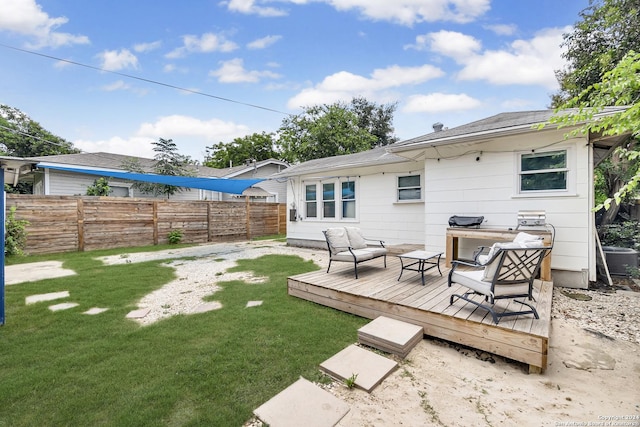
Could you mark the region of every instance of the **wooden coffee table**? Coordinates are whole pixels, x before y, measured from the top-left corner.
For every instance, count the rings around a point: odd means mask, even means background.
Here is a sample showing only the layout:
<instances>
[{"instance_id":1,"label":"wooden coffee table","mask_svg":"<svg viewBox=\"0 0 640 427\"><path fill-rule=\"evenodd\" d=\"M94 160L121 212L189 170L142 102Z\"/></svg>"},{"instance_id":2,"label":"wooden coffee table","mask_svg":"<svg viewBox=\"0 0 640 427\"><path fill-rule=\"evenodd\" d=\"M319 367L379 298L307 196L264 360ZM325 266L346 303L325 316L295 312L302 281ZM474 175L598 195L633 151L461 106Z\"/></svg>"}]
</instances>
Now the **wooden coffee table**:
<instances>
[{"instance_id":1,"label":"wooden coffee table","mask_svg":"<svg viewBox=\"0 0 640 427\"><path fill-rule=\"evenodd\" d=\"M401 271L398 282L402 276L402 275L405 270L415 271L421 273L422 284L425 285L424 272L437 267L440 274L442 277L442 273L439 265L441 256L444 252L430 252L417 250L399 255L398 256L401 262Z\"/></svg>"}]
</instances>

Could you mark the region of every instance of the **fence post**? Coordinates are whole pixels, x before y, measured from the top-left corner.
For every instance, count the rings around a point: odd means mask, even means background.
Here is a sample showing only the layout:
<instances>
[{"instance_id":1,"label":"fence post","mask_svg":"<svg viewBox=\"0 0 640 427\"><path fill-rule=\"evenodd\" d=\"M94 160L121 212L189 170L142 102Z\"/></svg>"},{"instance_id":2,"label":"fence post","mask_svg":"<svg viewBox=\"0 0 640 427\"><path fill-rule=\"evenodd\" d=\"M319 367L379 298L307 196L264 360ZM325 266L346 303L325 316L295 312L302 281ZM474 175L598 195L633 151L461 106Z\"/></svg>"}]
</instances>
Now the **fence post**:
<instances>
[{"instance_id":1,"label":"fence post","mask_svg":"<svg viewBox=\"0 0 640 427\"><path fill-rule=\"evenodd\" d=\"M246 234L247 240L251 240L251 224L250 203L250 199L248 195L245 197L246 205L245 203L246 211Z\"/></svg>"},{"instance_id":2,"label":"fence post","mask_svg":"<svg viewBox=\"0 0 640 427\"><path fill-rule=\"evenodd\" d=\"M158 201L154 199L153 204L153 239L154 245L158 245L159 240L158 235L159 235L158 228Z\"/></svg>"},{"instance_id":3,"label":"fence post","mask_svg":"<svg viewBox=\"0 0 640 427\"><path fill-rule=\"evenodd\" d=\"M77 251L84 252L85 243L84 242L84 204L82 198L77 198L77 216L78 238L78 246Z\"/></svg>"}]
</instances>

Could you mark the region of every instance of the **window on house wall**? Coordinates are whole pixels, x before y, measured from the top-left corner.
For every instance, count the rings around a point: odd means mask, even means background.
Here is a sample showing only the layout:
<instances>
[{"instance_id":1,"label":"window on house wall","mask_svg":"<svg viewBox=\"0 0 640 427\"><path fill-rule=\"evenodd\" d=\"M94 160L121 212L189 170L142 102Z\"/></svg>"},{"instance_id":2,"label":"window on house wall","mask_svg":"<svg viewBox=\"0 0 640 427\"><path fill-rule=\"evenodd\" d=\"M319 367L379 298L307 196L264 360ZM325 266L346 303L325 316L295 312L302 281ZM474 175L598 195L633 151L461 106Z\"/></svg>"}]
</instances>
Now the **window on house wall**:
<instances>
[{"instance_id":1,"label":"window on house wall","mask_svg":"<svg viewBox=\"0 0 640 427\"><path fill-rule=\"evenodd\" d=\"M520 154L519 189L520 193L547 191L568 190L568 180L569 172L567 150L557 150L548 152Z\"/></svg>"},{"instance_id":2,"label":"window on house wall","mask_svg":"<svg viewBox=\"0 0 640 427\"><path fill-rule=\"evenodd\" d=\"M354 181L341 182L342 217L343 218L347 218L352 219L356 217L355 185Z\"/></svg>"},{"instance_id":3,"label":"window on house wall","mask_svg":"<svg viewBox=\"0 0 640 427\"><path fill-rule=\"evenodd\" d=\"M422 198L421 175L407 175L405 176L399 176L398 181L397 190L398 188L397 197L397 201L404 201L421 200Z\"/></svg>"},{"instance_id":4,"label":"window on house wall","mask_svg":"<svg viewBox=\"0 0 640 427\"><path fill-rule=\"evenodd\" d=\"M336 218L335 188L335 183L322 183L323 214L323 218Z\"/></svg>"},{"instance_id":5,"label":"window on house wall","mask_svg":"<svg viewBox=\"0 0 640 427\"><path fill-rule=\"evenodd\" d=\"M316 184L305 185L305 195L306 213L306 217L311 218L317 218L317 195Z\"/></svg>"}]
</instances>

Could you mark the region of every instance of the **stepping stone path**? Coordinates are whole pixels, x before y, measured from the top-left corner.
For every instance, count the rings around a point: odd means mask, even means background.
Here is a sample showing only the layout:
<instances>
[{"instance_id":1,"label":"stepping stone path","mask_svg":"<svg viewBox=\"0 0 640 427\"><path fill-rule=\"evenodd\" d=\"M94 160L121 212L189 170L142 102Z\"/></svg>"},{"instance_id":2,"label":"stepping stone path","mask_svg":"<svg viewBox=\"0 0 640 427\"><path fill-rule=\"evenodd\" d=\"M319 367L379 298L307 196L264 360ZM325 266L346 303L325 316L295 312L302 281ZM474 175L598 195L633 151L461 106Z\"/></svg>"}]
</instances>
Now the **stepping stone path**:
<instances>
[{"instance_id":1,"label":"stepping stone path","mask_svg":"<svg viewBox=\"0 0 640 427\"><path fill-rule=\"evenodd\" d=\"M49 310L54 311L60 311L76 307L80 304L76 303L69 302L67 303L62 303L54 305L48 306Z\"/></svg>"},{"instance_id":2,"label":"stepping stone path","mask_svg":"<svg viewBox=\"0 0 640 427\"><path fill-rule=\"evenodd\" d=\"M108 308L102 308L94 307L84 312L83 313L83 314L90 315L94 315L102 313L108 310Z\"/></svg>"},{"instance_id":3,"label":"stepping stone path","mask_svg":"<svg viewBox=\"0 0 640 427\"><path fill-rule=\"evenodd\" d=\"M146 317L145 316L152 310L148 308L145 308L141 309L133 310L126 315L126 318L134 319Z\"/></svg>"},{"instance_id":4,"label":"stepping stone path","mask_svg":"<svg viewBox=\"0 0 640 427\"><path fill-rule=\"evenodd\" d=\"M247 302L246 308L255 307L262 305L263 301L251 301Z\"/></svg>"},{"instance_id":5,"label":"stepping stone path","mask_svg":"<svg viewBox=\"0 0 640 427\"><path fill-rule=\"evenodd\" d=\"M28 304L33 304L39 302L46 301L50 301L63 298L66 298L70 296L69 291L62 291L60 292L56 292L44 294L40 294L28 296L25 299L25 304L30 305Z\"/></svg>"},{"instance_id":6,"label":"stepping stone path","mask_svg":"<svg viewBox=\"0 0 640 427\"><path fill-rule=\"evenodd\" d=\"M312 383L302 378L256 409L253 414L271 427L303 426L308 427L331 427L336 425L350 409L348 404ZM370 392L398 367L395 361L356 345L351 345L319 365L320 369L338 380L355 379L355 386ZM387 318L379 318L359 330L368 342L376 345L381 344L385 352L398 349L405 355L423 338L423 328L418 326Z\"/></svg>"}]
</instances>

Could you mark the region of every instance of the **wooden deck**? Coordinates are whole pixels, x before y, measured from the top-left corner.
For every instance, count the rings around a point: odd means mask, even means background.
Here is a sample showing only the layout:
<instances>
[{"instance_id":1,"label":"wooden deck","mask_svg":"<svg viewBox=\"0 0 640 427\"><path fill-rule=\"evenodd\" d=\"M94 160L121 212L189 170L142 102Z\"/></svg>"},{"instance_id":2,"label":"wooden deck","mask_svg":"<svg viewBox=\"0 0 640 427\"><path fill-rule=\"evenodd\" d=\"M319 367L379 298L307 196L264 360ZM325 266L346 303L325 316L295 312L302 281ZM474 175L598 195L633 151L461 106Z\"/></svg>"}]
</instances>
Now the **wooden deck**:
<instances>
[{"instance_id":1,"label":"wooden deck","mask_svg":"<svg viewBox=\"0 0 640 427\"><path fill-rule=\"evenodd\" d=\"M405 271L398 282L401 267L399 260L396 256L388 256L385 270L382 258L358 266L359 279L354 279L353 264L333 262L330 273L326 273L326 268L314 272L288 277L288 294L323 305L371 319L384 316L423 326L424 334L485 351L528 364L530 372L541 372L546 368L547 362L553 282L536 280L534 286L534 304L541 319L535 319L532 315L505 317L495 326L489 312L463 300L456 300L453 305L448 304L450 295L464 293L466 288L455 284L451 287L447 286L448 270L441 261L442 277L435 268L425 273L426 286L422 286L419 272ZM511 300L496 300L496 311L519 310L522 306ZM483 297L476 296L480 302Z\"/></svg>"}]
</instances>

